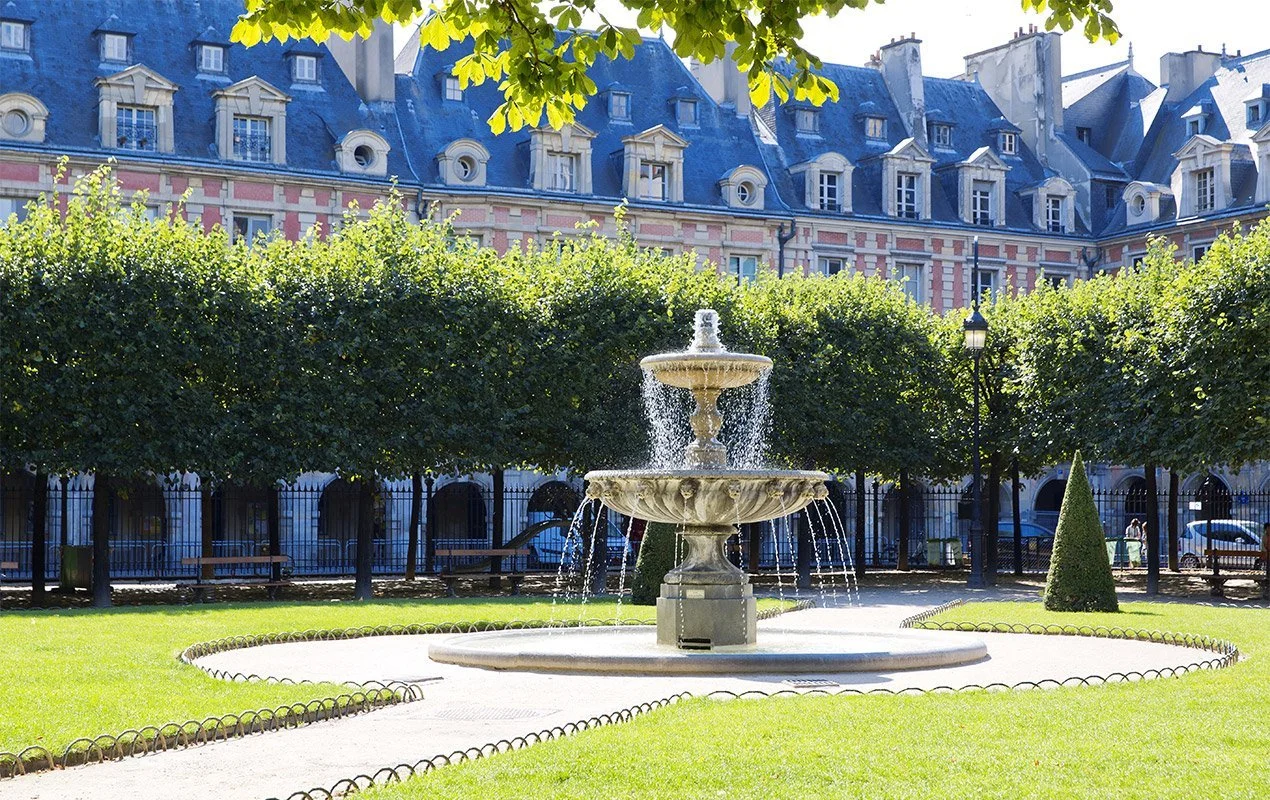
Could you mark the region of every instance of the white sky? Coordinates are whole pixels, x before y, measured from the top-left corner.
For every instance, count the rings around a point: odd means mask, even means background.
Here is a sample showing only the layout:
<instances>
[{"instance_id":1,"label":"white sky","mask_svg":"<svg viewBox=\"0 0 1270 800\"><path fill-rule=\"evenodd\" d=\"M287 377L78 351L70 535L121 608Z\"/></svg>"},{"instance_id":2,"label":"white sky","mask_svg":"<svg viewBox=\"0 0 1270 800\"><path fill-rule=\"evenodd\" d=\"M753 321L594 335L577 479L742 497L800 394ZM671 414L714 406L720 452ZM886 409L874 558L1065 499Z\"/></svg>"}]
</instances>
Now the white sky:
<instances>
[{"instance_id":1,"label":"white sky","mask_svg":"<svg viewBox=\"0 0 1270 800\"><path fill-rule=\"evenodd\" d=\"M952 77L964 71L963 56L1007 42L1020 26L1043 24L1043 16L1022 12L1019 0L890 0L884 5L869 5L864 11L846 8L835 19L808 21L804 45L827 62L863 65L871 53L894 38L914 32L922 42L923 72L932 77ZM1129 42L1133 42L1136 70L1157 83L1159 58L1163 53L1190 50L1201 44L1205 50L1219 51L1224 43L1232 54L1239 49L1246 53L1270 48L1270 1L1252 0L1116 0L1113 14L1124 36L1117 45L1090 44L1075 30L1063 36L1062 68L1065 75L1125 59ZM634 16L612 0L598 0L612 22L632 25ZM399 47L408 32L398 29Z\"/></svg>"}]
</instances>

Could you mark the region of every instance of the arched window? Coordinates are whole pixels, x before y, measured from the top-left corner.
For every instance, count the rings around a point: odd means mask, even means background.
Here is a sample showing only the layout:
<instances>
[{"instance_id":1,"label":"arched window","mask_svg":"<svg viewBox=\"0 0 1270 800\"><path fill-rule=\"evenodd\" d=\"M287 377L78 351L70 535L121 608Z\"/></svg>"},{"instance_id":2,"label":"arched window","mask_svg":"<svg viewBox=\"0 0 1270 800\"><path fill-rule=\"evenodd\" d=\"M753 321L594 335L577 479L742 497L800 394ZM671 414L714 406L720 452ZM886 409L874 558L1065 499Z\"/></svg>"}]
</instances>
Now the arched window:
<instances>
[{"instance_id":1,"label":"arched window","mask_svg":"<svg viewBox=\"0 0 1270 800\"><path fill-rule=\"evenodd\" d=\"M446 484L433 497L434 507L433 518L436 528L435 537L436 541L462 539L487 539L488 533L486 525L486 507L482 490L477 484L467 481Z\"/></svg>"},{"instance_id":2,"label":"arched window","mask_svg":"<svg viewBox=\"0 0 1270 800\"><path fill-rule=\"evenodd\" d=\"M328 570L347 571L353 568L359 521L359 497L360 487L342 478L338 478L325 486L319 499L317 557L319 567ZM384 492L376 486L372 516L372 536L374 541L381 541L386 537Z\"/></svg>"},{"instance_id":3,"label":"arched window","mask_svg":"<svg viewBox=\"0 0 1270 800\"><path fill-rule=\"evenodd\" d=\"M267 489L232 484L219 487L215 492L213 505L215 538L214 555L235 557L266 554L268 546L268 517L270 493Z\"/></svg>"},{"instance_id":4,"label":"arched window","mask_svg":"<svg viewBox=\"0 0 1270 800\"><path fill-rule=\"evenodd\" d=\"M1066 479L1052 479L1044 484L1037 493L1034 504L1034 518L1037 523L1051 530L1056 530L1060 510L1067 483Z\"/></svg>"}]
</instances>

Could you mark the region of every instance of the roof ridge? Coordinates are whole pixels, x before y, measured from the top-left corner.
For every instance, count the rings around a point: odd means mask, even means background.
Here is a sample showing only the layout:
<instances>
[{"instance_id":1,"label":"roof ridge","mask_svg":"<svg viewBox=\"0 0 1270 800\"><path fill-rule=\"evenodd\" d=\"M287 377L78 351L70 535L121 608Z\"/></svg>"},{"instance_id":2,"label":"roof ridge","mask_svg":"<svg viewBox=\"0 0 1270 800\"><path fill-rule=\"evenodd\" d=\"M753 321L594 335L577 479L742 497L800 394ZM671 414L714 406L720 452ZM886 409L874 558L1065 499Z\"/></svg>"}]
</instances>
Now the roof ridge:
<instances>
[{"instance_id":1,"label":"roof ridge","mask_svg":"<svg viewBox=\"0 0 1270 800\"><path fill-rule=\"evenodd\" d=\"M1121 61L1108 64L1092 68L1079 72L1061 76L1061 82L1066 82L1083 78L1102 72L1110 70L1119 69L1127 66L1132 68L1132 62L1126 59Z\"/></svg>"}]
</instances>

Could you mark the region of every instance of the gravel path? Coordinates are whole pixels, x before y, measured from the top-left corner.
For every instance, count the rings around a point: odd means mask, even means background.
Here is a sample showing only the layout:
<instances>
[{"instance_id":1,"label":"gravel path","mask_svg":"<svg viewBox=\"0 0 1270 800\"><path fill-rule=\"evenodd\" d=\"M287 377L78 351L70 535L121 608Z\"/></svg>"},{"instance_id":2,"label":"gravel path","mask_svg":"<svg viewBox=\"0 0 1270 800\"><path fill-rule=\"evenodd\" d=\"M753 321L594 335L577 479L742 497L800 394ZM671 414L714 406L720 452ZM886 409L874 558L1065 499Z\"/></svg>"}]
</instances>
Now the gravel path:
<instances>
[{"instance_id":1,"label":"gravel path","mask_svg":"<svg viewBox=\"0 0 1270 800\"><path fill-rule=\"evenodd\" d=\"M311 726L137 758L34 775L0 783L0 798L168 800L173 797L257 800L315 787L328 787L343 778L544 729L687 691L702 694L716 690L781 689L783 675L728 677L589 676L490 671L431 663L426 655L429 644L445 635L380 637L340 641L272 645L217 654L200 660L205 666L273 676L338 681L425 681L423 701ZM1202 660L1196 650L1166 645L1073 637L948 633L940 635L978 637L988 645L989 659L951 668L831 676L838 684L860 688L925 688L1077 677L1176 666ZM967 593L963 590L865 590L857 606L803 610L759 625L836 630L893 629L902 618ZM979 595L985 600L1009 596L1008 589Z\"/></svg>"}]
</instances>

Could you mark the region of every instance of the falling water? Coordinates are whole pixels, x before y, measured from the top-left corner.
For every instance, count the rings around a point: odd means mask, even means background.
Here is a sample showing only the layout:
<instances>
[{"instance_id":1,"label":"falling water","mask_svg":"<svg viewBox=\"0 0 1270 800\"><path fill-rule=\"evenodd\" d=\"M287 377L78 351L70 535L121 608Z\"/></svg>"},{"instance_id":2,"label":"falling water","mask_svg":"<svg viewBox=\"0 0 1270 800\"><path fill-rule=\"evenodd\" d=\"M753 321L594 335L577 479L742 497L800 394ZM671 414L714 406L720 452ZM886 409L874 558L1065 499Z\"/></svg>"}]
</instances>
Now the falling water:
<instances>
[{"instance_id":1,"label":"falling water","mask_svg":"<svg viewBox=\"0 0 1270 800\"><path fill-rule=\"evenodd\" d=\"M651 372L646 370L643 374L643 385L642 390L645 412L649 422L650 444L650 457L649 466L653 469L678 469L684 467L685 450L692 438L688 420L691 409L690 396L686 392L662 384L656 380Z\"/></svg>"}]
</instances>

